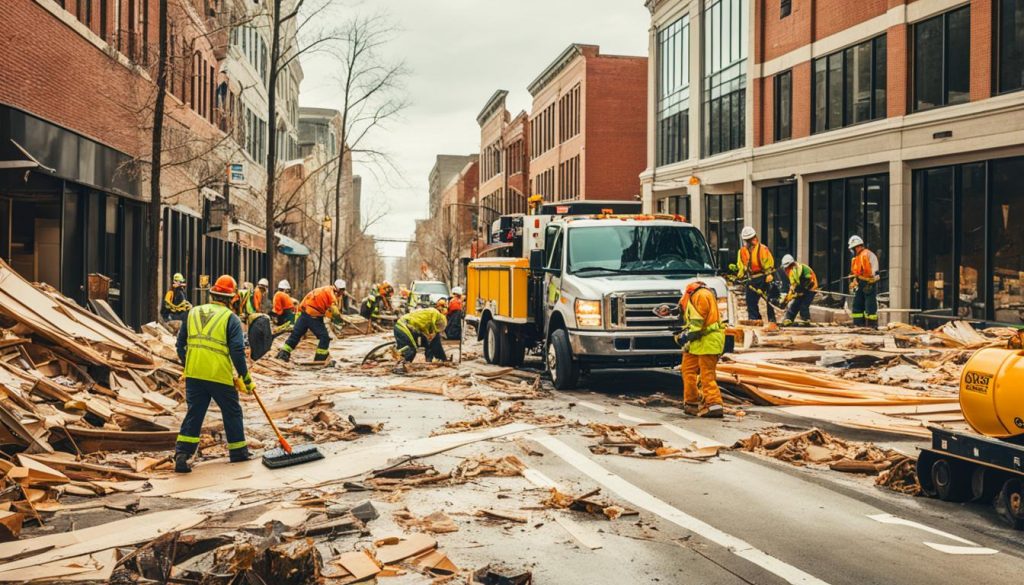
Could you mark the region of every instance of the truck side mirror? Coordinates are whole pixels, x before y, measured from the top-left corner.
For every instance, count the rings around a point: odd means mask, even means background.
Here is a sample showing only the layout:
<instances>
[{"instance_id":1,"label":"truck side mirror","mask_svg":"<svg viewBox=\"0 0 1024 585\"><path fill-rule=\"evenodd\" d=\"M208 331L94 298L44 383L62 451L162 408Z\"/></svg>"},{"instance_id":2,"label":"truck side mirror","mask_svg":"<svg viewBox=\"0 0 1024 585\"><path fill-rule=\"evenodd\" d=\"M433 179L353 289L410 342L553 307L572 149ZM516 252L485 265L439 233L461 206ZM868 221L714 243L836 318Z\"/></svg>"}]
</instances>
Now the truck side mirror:
<instances>
[{"instance_id":1,"label":"truck side mirror","mask_svg":"<svg viewBox=\"0 0 1024 585\"><path fill-rule=\"evenodd\" d=\"M534 249L530 251L529 264L530 272L536 274L542 272L544 268L544 250L540 249Z\"/></svg>"}]
</instances>

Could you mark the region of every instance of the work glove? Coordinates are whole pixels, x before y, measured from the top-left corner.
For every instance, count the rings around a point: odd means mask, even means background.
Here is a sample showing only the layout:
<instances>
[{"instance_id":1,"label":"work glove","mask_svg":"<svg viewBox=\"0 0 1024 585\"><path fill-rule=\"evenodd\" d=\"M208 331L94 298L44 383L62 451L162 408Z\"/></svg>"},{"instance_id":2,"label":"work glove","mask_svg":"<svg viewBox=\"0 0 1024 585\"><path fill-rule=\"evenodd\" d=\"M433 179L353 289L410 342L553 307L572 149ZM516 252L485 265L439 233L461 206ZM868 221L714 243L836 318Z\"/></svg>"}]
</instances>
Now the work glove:
<instances>
[{"instance_id":1,"label":"work glove","mask_svg":"<svg viewBox=\"0 0 1024 585\"><path fill-rule=\"evenodd\" d=\"M705 332L703 331L691 331L686 334L686 339L688 343L698 340L704 336Z\"/></svg>"},{"instance_id":2,"label":"work glove","mask_svg":"<svg viewBox=\"0 0 1024 585\"><path fill-rule=\"evenodd\" d=\"M774 280L774 276L772 273L768 273L765 278L765 282L770 285Z\"/></svg>"},{"instance_id":3,"label":"work glove","mask_svg":"<svg viewBox=\"0 0 1024 585\"><path fill-rule=\"evenodd\" d=\"M855 277L851 277L848 288L850 294L854 294L857 290L858 285L857 278Z\"/></svg>"},{"instance_id":4,"label":"work glove","mask_svg":"<svg viewBox=\"0 0 1024 585\"><path fill-rule=\"evenodd\" d=\"M684 330L680 330L673 333L673 338L677 346L684 347L684 344L682 340L684 336Z\"/></svg>"},{"instance_id":5,"label":"work glove","mask_svg":"<svg viewBox=\"0 0 1024 585\"><path fill-rule=\"evenodd\" d=\"M255 385L252 379L250 374L248 372L241 378L243 384L239 389L246 393L250 394L254 391Z\"/></svg>"},{"instance_id":6,"label":"work glove","mask_svg":"<svg viewBox=\"0 0 1024 585\"><path fill-rule=\"evenodd\" d=\"M735 263L731 263L728 267L729 272L735 274L738 272L738 268L736 264Z\"/></svg>"}]
</instances>

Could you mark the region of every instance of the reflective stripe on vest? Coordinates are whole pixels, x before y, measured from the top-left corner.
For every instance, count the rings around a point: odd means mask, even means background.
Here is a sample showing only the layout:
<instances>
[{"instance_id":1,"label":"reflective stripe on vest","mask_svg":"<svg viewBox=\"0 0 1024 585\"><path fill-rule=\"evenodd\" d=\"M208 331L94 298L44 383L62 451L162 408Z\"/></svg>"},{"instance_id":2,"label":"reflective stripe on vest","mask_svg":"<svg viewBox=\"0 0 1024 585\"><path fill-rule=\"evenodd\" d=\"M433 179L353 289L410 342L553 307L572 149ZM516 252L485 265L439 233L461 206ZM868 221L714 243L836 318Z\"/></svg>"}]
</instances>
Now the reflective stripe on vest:
<instances>
[{"instance_id":1,"label":"reflective stripe on vest","mask_svg":"<svg viewBox=\"0 0 1024 585\"><path fill-rule=\"evenodd\" d=\"M208 304L194 308L188 315L188 336L185 367L185 377L208 381L233 386L233 365L230 358L227 336L227 325L232 313L227 307L214 304Z\"/></svg>"}]
</instances>

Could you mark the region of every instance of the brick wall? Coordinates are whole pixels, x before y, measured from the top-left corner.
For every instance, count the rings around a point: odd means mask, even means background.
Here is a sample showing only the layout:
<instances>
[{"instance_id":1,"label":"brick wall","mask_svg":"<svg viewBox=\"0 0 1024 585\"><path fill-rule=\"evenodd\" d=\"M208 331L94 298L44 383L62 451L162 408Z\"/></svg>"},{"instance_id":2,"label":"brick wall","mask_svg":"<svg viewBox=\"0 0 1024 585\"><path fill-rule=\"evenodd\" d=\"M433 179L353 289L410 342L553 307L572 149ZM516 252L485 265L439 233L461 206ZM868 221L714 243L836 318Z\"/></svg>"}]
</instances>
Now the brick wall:
<instances>
[{"instance_id":1,"label":"brick wall","mask_svg":"<svg viewBox=\"0 0 1024 585\"><path fill-rule=\"evenodd\" d=\"M791 134L793 139L810 136L811 128L811 113L812 67L810 61L806 61L792 67L792 130Z\"/></svg>"},{"instance_id":2,"label":"brick wall","mask_svg":"<svg viewBox=\"0 0 1024 585\"><path fill-rule=\"evenodd\" d=\"M887 116L892 117L905 115L908 111L909 101L909 62L908 53L909 47L908 34L909 30L907 25L903 24L891 27L887 31Z\"/></svg>"},{"instance_id":3,"label":"brick wall","mask_svg":"<svg viewBox=\"0 0 1024 585\"><path fill-rule=\"evenodd\" d=\"M826 37L878 16L885 14L889 7L890 0L813 0L814 7L813 26L814 33L813 38L817 40ZM809 0L804 1L794 0L793 5L806 4Z\"/></svg>"},{"instance_id":4,"label":"brick wall","mask_svg":"<svg viewBox=\"0 0 1024 585\"><path fill-rule=\"evenodd\" d=\"M993 90L992 84L993 58L993 12L996 8L991 0L972 0L970 10L971 55L970 64L971 77L970 84L970 100L975 101L991 97Z\"/></svg>"},{"instance_id":5,"label":"brick wall","mask_svg":"<svg viewBox=\"0 0 1024 585\"><path fill-rule=\"evenodd\" d=\"M586 146L583 173L585 199L631 199L641 192L639 175L646 167L647 58L627 57L598 57L587 59L587 82L585 86L585 134Z\"/></svg>"},{"instance_id":6,"label":"brick wall","mask_svg":"<svg viewBox=\"0 0 1024 585\"><path fill-rule=\"evenodd\" d=\"M756 62L760 63L776 58L811 42L812 17L813 13L810 0L792 0L790 15L780 19L780 0L758 0L758 12L763 15L763 20L758 28L762 35L762 42L757 43L758 48L763 48L763 55L755 55Z\"/></svg>"}]
</instances>

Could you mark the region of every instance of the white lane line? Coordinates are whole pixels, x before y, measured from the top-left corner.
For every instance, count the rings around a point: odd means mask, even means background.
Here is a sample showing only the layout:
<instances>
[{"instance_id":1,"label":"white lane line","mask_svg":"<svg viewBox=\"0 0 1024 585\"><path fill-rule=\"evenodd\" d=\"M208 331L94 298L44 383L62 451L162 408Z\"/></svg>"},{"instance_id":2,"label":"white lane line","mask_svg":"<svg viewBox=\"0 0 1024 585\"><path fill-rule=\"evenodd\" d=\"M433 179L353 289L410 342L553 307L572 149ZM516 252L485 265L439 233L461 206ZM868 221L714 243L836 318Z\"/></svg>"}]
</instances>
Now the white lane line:
<instances>
[{"instance_id":1,"label":"white lane line","mask_svg":"<svg viewBox=\"0 0 1024 585\"><path fill-rule=\"evenodd\" d=\"M693 443L699 448L715 446L724 446L723 444L715 440L687 430L672 424L661 422L660 426L673 433ZM649 424L649 421L620 412L618 415L622 420L639 424Z\"/></svg>"},{"instance_id":2,"label":"white lane line","mask_svg":"<svg viewBox=\"0 0 1024 585\"><path fill-rule=\"evenodd\" d=\"M583 401L575 403L579 406L605 414L610 414L612 411L600 405L589 402Z\"/></svg>"},{"instance_id":3,"label":"white lane line","mask_svg":"<svg viewBox=\"0 0 1024 585\"><path fill-rule=\"evenodd\" d=\"M983 547L976 543L953 534L913 521L887 514L867 515L871 519L884 524L905 526L910 527L963 544L968 546L955 546L924 542L926 546L948 554L974 554L978 555L995 554L1000 551Z\"/></svg>"},{"instance_id":4,"label":"white lane line","mask_svg":"<svg viewBox=\"0 0 1024 585\"><path fill-rule=\"evenodd\" d=\"M555 437L549 436L534 436L533 439L577 469L633 505L655 514L728 550L734 554L780 577L788 583L806 585L828 585L827 583L756 548L744 541L691 516L663 501L605 469L589 458L573 449Z\"/></svg>"},{"instance_id":5,"label":"white lane line","mask_svg":"<svg viewBox=\"0 0 1024 585\"><path fill-rule=\"evenodd\" d=\"M989 555L998 554L998 550L982 547L975 547L948 545L928 542L924 542L925 545L933 549L947 554L958 555Z\"/></svg>"},{"instance_id":6,"label":"white lane line","mask_svg":"<svg viewBox=\"0 0 1024 585\"><path fill-rule=\"evenodd\" d=\"M596 550L603 547L602 539L597 532L578 523L559 510L552 510L552 514L557 523L584 546L591 550ZM556 482L541 472L527 466L522 473L525 478L536 487L547 489L556 489L562 491Z\"/></svg>"}]
</instances>

